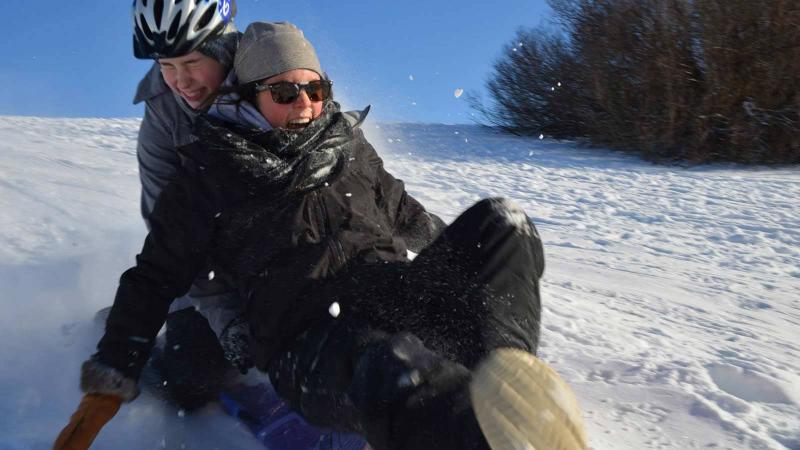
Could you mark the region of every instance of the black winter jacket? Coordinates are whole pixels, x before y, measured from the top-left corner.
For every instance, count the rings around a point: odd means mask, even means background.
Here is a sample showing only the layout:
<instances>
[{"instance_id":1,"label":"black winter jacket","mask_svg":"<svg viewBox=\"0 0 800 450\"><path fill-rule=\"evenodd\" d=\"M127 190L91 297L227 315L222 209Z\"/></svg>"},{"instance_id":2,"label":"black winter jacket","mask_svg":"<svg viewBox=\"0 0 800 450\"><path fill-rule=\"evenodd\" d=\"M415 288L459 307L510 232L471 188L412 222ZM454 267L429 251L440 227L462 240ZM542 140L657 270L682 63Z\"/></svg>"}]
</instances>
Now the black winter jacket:
<instances>
[{"instance_id":1,"label":"black winter jacket","mask_svg":"<svg viewBox=\"0 0 800 450\"><path fill-rule=\"evenodd\" d=\"M249 304L255 344L261 365L304 328L327 313L331 292L352 268L375 266L388 261L407 262L406 249L418 251L433 240L445 224L404 191L404 184L384 170L382 162L359 128L344 118L335 103L327 103L323 115L302 131L242 129L210 118L199 118L194 126L198 141L181 148L182 166L174 181L163 191L150 218L151 229L135 266L124 273L95 358L133 379L138 378L173 299L186 293L197 273L207 265L227 275Z\"/></svg>"}]
</instances>

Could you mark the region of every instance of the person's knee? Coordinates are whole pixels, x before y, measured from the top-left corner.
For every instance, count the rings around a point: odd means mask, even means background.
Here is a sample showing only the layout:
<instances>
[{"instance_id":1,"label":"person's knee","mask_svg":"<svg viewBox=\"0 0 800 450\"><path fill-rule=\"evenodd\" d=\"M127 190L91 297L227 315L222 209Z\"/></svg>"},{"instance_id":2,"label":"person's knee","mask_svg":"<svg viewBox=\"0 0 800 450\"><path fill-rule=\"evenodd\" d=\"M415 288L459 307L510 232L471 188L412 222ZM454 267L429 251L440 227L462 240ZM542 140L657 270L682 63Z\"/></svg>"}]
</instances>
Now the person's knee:
<instances>
[{"instance_id":1,"label":"person's knee","mask_svg":"<svg viewBox=\"0 0 800 450\"><path fill-rule=\"evenodd\" d=\"M534 225L522 207L510 199L499 197L494 197L481 200L474 205L471 209L476 209L476 212L488 218L497 226L510 228L519 234L539 240L539 235Z\"/></svg>"},{"instance_id":2,"label":"person's knee","mask_svg":"<svg viewBox=\"0 0 800 450\"><path fill-rule=\"evenodd\" d=\"M229 366L216 336L209 327L205 318L192 308L188 308L170 314L167 319L167 328L163 359L160 363L162 374L166 382L166 389L174 402L183 409L188 410L196 409L217 398Z\"/></svg>"}]
</instances>

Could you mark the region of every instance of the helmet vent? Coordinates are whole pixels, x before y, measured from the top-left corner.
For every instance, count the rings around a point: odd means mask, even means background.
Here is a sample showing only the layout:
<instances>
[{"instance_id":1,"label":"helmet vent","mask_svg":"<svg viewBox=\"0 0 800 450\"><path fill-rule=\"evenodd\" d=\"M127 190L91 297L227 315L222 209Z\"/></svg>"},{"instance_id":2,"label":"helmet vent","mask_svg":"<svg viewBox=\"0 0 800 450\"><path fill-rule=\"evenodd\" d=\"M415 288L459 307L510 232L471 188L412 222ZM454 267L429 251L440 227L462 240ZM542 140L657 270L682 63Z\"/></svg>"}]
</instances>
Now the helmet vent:
<instances>
[{"instance_id":1,"label":"helmet vent","mask_svg":"<svg viewBox=\"0 0 800 450\"><path fill-rule=\"evenodd\" d=\"M161 25L163 10L164 9L163 0L155 0L154 5L154 15L156 27L157 29L161 29Z\"/></svg>"},{"instance_id":2,"label":"helmet vent","mask_svg":"<svg viewBox=\"0 0 800 450\"><path fill-rule=\"evenodd\" d=\"M140 14L140 27L142 31L148 39L152 39L153 38L153 34L148 25L143 14Z\"/></svg>"},{"instance_id":3,"label":"helmet vent","mask_svg":"<svg viewBox=\"0 0 800 450\"><path fill-rule=\"evenodd\" d=\"M216 2L214 2L213 5L210 5L203 14L195 27L195 31L200 30L207 26L213 18L217 8Z\"/></svg>"},{"instance_id":4,"label":"helmet vent","mask_svg":"<svg viewBox=\"0 0 800 450\"><path fill-rule=\"evenodd\" d=\"M176 16L173 20L172 23L169 28L167 36L167 39L171 41L176 35L180 24L180 16Z\"/></svg>"},{"instance_id":5,"label":"helmet vent","mask_svg":"<svg viewBox=\"0 0 800 450\"><path fill-rule=\"evenodd\" d=\"M165 58L185 55L200 46L205 42L220 35L235 13L235 0L133 0L132 15L134 30L134 56L141 59ZM227 7L223 11L220 7L224 1Z\"/></svg>"}]
</instances>

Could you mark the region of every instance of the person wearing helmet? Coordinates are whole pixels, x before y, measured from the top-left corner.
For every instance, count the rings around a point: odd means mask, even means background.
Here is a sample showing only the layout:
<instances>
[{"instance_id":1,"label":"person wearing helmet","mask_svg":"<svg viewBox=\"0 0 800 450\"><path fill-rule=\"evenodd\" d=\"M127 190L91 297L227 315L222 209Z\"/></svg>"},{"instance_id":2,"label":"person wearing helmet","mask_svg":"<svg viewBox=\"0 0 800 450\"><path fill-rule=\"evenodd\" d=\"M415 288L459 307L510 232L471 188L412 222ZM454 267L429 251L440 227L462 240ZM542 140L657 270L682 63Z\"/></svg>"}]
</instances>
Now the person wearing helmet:
<instances>
[{"instance_id":1,"label":"person wearing helmet","mask_svg":"<svg viewBox=\"0 0 800 450\"><path fill-rule=\"evenodd\" d=\"M193 1L171 0L135 0L132 12L134 28L133 42L134 56L140 59L153 59L155 63L139 83L134 99L135 104L145 102L145 112L138 138L137 148L142 186L141 212L146 222L156 200L179 166L176 148L192 141L191 128L194 118L205 111L219 88L230 74L236 49L240 35L233 21L236 11L235 0L209 0Z\"/></svg>"},{"instance_id":2,"label":"person wearing helmet","mask_svg":"<svg viewBox=\"0 0 800 450\"><path fill-rule=\"evenodd\" d=\"M192 124L213 102L221 85L235 82L232 65L240 35L233 21L236 11L235 0L135 0L132 9L133 29L133 51L136 58L154 60L154 64L138 85L133 103L145 102L145 109L137 140L137 155L141 185L141 213L148 227L155 203L180 166L180 160L176 149L192 141ZM190 411L216 398L229 366L226 359L244 372L250 364L241 327L230 326L234 317L241 313L242 302L226 282L225 273L204 267L188 295L174 302L167 322L166 343L151 361L165 379L163 385L167 395L181 408Z\"/></svg>"}]
</instances>

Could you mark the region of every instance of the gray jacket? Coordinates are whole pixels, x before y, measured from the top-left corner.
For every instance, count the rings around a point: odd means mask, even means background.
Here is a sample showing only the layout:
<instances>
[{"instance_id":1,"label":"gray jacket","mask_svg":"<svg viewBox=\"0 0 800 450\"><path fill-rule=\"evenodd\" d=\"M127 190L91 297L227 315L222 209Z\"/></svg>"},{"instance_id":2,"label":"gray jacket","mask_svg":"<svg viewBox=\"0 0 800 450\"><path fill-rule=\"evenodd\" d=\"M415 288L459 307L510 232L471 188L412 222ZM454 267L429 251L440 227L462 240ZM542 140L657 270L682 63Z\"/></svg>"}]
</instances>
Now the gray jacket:
<instances>
[{"instance_id":1,"label":"gray jacket","mask_svg":"<svg viewBox=\"0 0 800 450\"><path fill-rule=\"evenodd\" d=\"M141 196L141 213L149 228L148 218L152 211L156 200L174 175L180 165L176 149L197 139L191 135L194 119L199 113L191 108L178 96L173 93L163 80L158 63L155 63L139 83L134 100L134 105L145 101L145 111L138 135L137 154L142 191Z\"/></svg>"}]
</instances>

